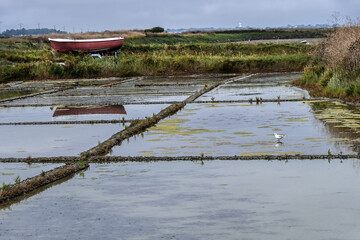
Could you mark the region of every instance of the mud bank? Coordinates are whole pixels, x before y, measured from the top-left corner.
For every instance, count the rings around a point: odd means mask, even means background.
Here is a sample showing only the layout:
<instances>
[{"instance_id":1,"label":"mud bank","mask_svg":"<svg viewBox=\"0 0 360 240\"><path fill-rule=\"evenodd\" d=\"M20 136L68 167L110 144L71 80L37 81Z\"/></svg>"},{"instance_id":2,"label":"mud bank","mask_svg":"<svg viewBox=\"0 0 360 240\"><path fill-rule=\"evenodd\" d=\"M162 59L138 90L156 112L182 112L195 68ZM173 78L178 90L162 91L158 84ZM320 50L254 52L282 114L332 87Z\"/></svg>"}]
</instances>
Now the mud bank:
<instances>
[{"instance_id":1,"label":"mud bank","mask_svg":"<svg viewBox=\"0 0 360 240\"><path fill-rule=\"evenodd\" d=\"M75 163L63 166L62 166L46 172L43 172L35 177L29 178L17 184L10 185L4 189L4 185L0 192L0 204L5 202L16 197L23 195L41 187L59 180L69 176L81 170L85 169L89 166L88 163Z\"/></svg>"},{"instance_id":2,"label":"mud bank","mask_svg":"<svg viewBox=\"0 0 360 240\"><path fill-rule=\"evenodd\" d=\"M101 162L123 162L127 161L136 162L167 161L197 161L228 160L270 160L268 161L275 160L309 160L332 159L360 159L360 155L255 155L251 156L183 156L171 157L167 156L161 157L148 157L144 156L138 157L132 157L110 156L97 156L91 157L87 160L92 163Z\"/></svg>"},{"instance_id":3,"label":"mud bank","mask_svg":"<svg viewBox=\"0 0 360 240\"><path fill-rule=\"evenodd\" d=\"M47 125L66 124L108 124L127 123L135 121L136 120L127 120L123 119L125 120L93 120L75 121L56 121L38 122L16 122L4 123L0 123L0 127L2 125Z\"/></svg>"},{"instance_id":4,"label":"mud bank","mask_svg":"<svg viewBox=\"0 0 360 240\"><path fill-rule=\"evenodd\" d=\"M360 159L360 155L347 155L343 154L321 155L304 155L297 154L293 155L261 155L243 156L239 155L231 156L174 156L176 157L168 156L157 157L155 156L92 156L87 158L86 161L89 163L101 163L105 162L109 163L118 162L146 162L169 161L201 161L224 160L237 160L241 161L256 160L263 160L267 161L278 160L321 160L325 159L329 160L334 159ZM78 161L79 157L73 156L75 157L49 157L33 158L29 159L25 158L0 158L0 162L9 163L19 162L34 163L70 163Z\"/></svg>"},{"instance_id":5,"label":"mud bank","mask_svg":"<svg viewBox=\"0 0 360 240\"><path fill-rule=\"evenodd\" d=\"M29 164L34 163L65 163L74 162L78 161L79 157L77 156L62 156L60 157L38 157L28 158L30 157L24 158L0 158L0 162L9 163L11 163L24 162Z\"/></svg>"}]
</instances>

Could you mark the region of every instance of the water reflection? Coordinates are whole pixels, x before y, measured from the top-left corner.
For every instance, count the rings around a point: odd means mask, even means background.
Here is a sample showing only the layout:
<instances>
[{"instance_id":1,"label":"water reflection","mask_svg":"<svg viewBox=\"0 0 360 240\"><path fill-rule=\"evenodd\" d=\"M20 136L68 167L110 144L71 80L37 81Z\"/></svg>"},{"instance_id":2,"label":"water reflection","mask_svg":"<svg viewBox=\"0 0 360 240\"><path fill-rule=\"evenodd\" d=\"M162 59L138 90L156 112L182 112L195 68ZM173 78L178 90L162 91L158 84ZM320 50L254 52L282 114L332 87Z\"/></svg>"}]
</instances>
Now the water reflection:
<instances>
[{"instance_id":1,"label":"water reflection","mask_svg":"<svg viewBox=\"0 0 360 240\"><path fill-rule=\"evenodd\" d=\"M127 105L109 105L100 107L98 106L86 106L82 107L78 106L55 106L33 107L0 107L0 123L21 122L34 122L61 121L80 121L103 120L119 120L123 118L127 120L149 117L167 107L167 104L152 104L148 105L144 104L129 104Z\"/></svg>"},{"instance_id":2,"label":"water reflection","mask_svg":"<svg viewBox=\"0 0 360 240\"><path fill-rule=\"evenodd\" d=\"M98 106L90 107L56 107L56 108L53 114L53 117L77 115L82 115L103 114L114 114L125 115L127 114L123 105L115 105L111 106L104 106L96 107Z\"/></svg>"},{"instance_id":3,"label":"water reflection","mask_svg":"<svg viewBox=\"0 0 360 240\"><path fill-rule=\"evenodd\" d=\"M331 135L331 140L337 145L341 144L349 146L355 153L360 153L360 147L359 143L360 135L360 111L355 107L350 106L336 102L322 101L312 102L311 101L310 105L313 111L315 117L322 121L327 131L327 134Z\"/></svg>"},{"instance_id":4,"label":"water reflection","mask_svg":"<svg viewBox=\"0 0 360 240\"><path fill-rule=\"evenodd\" d=\"M84 176L78 175L65 182L11 207L11 210L0 210L1 239L74 239L74 234L81 233L81 239L240 239L271 239L357 239L360 226L358 219L360 208L359 204L360 196L358 189L359 175L352 167L352 162L346 159L343 164L334 160L329 165L327 160L306 161L290 161L286 164L281 161L269 161L204 161L204 165L187 161L139 163L133 162L106 164L92 164Z\"/></svg>"}]
</instances>

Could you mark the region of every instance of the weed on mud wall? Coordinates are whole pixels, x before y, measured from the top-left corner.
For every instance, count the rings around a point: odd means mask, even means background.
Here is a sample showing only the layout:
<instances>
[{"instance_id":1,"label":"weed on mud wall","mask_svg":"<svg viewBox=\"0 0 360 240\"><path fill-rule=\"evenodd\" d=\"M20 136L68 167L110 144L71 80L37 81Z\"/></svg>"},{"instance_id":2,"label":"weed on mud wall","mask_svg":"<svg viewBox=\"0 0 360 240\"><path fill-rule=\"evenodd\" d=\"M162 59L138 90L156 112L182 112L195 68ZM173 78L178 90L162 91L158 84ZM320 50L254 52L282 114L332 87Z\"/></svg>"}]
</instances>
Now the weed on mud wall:
<instances>
[{"instance_id":1,"label":"weed on mud wall","mask_svg":"<svg viewBox=\"0 0 360 240\"><path fill-rule=\"evenodd\" d=\"M358 24L348 23L347 26L342 26L338 28L321 44L316 48L312 56L309 64L304 70L304 74L302 80L295 83L311 90L312 95L320 96L340 98L351 101L358 101L360 97L360 28Z\"/></svg>"}]
</instances>

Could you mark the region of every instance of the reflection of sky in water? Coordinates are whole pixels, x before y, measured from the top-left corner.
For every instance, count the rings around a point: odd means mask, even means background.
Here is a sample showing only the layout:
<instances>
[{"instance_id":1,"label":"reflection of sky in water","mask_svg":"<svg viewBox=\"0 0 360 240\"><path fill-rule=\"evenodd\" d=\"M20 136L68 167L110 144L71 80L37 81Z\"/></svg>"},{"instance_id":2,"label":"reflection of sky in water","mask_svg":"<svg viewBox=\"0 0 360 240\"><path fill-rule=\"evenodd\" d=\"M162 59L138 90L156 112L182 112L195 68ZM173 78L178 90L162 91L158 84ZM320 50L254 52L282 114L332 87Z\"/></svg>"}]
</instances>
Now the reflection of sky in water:
<instances>
[{"instance_id":1,"label":"reflection of sky in water","mask_svg":"<svg viewBox=\"0 0 360 240\"><path fill-rule=\"evenodd\" d=\"M297 102L279 103L265 103L260 105L252 104L223 104L219 103L209 104L188 104L182 111L168 119L163 120L154 127L150 128L143 138L130 139L129 143L125 142L120 146L114 147L112 154L124 156L133 155L175 156L180 155L198 155L202 154L219 156L224 155L292 154L327 154L329 149L334 153L353 153L347 144L333 138L321 121L317 120L313 115L311 108L308 103ZM274 132L287 134L282 144L278 144L273 136Z\"/></svg>"},{"instance_id":2,"label":"reflection of sky in water","mask_svg":"<svg viewBox=\"0 0 360 240\"><path fill-rule=\"evenodd\" d=\"M12 185L15 181L14 180L18 175L21 179L21 181L34 176L38 175L43 171L47 171L63 165L65 165L64 164L34 163L30 164L24 163L0 163L0 184L5 183L7 184L12 183Z\"/></svg>"},{"instance_id":3,"label":"reflection of sky in water","mask_svg":"<svg viewBox=\"0 0 360 240\"><path fill-rule=\"evenodd\" d=\"M70 121L93 120L120 120L124 117L126 119L135 119L149 117L161 111L161 109L165 108L169 105L161 104L152 104L148 105L124 105L124 108L127 114L92 114L64 116L52 117L54 112L57 107L12 107L0 108L0 123L19 122L30 122L53 121Z\"/></svg>"},{"instance_id":4,"label":"reflection of sky in water","mask_svg":"<svg viewBox=\"0 0 360 240\"><path fill-rule=\"evenodd\" d=\"M326 160L285 161L217 161L205 162L203 166L198 162L182 162L124 163L93 165L82 175L77 175L73 178L12 206L8 209L0 210L1 239L74 239L74 233L84 239L239 239L239 235L243 239L358 239L360 224L358 220L360 195L358 188L360 178L358 161L346 160L341 164L339 160L334 160L329 164Z\"/></svg>"},{"instance_id":5,"label":"reflection of sky in water","mask_svg":"<svg viewBox=\"0 0 360 240\"><path fill-rule=\"evenodd\" d=\"M309 97L307 92L298 88L289 86L290 81L300 78L302 75L298 73L294 73L282 74L274 73L276 74L258 74L222 85L198 98L197 101L210 101L213 96L216 101L233 100L247 100L251 98L255 101L256 97L266 99L277 99L278 95L282 99L293 99L305 97Z\"/></svg>"},{"instance_id":6,"label":"reflection of sky in water","mask_svg":"<svg viewBox=\"0 0 360 240\"><path fill-rule=\"evenodd\" d=\"M62 156L74 156L79 154L79 153L97 145L99 141L103 141L107 139L116 132L121 131L124 127L120 124L104 124L84 125L78 124L80 125L36 125L4 126L0 126L0 149L1 157L39 157Z\"/></svg>"}]
</instances>

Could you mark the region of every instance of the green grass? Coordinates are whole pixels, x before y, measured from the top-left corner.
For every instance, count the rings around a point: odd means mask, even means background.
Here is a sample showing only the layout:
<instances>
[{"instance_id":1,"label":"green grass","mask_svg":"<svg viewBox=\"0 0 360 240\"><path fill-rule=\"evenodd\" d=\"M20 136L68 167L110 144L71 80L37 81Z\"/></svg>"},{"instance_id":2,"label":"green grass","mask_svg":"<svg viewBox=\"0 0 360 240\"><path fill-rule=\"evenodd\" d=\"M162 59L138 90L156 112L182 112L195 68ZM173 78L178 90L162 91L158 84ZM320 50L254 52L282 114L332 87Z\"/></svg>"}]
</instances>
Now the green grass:
<instances>
[{"instance_id":1,"label":"green grass","mask_svg":"<svg viewBox=\"0 0 360 240\"><path fill-rule=\"evenodd\" d=\"M180 36L184 38L192 38L189 43L165 44L163 40L161 44L152 42L148 44L136 44L130 40L126 42L117 58L110 56L106 56L102 60L93 58L88 54L52 54L50 46L44 43L29 43L23 39L12 47L4 40L0 41L0 82L4 83L18 80L41 79L74 78L85 78L119 76L120 77L146 75L163 75L209 73L236 73L257 72L300 71L308 60L308 56L313 49L311 45L285 43L281 44L272 43L264 44L214 43L194 43L194 38L198 38L215 37L220 38L223 34L208 34L204 36ZM156 35L155 39L162 38L169 40L180 37L175 35ZM22 95L27 93L3 93L3 98ZM237 34L224 34L233 36Z\"/></svg>"},{"instance_id":2,"label":"green grass","mask_svg":"<svg viewBox=\"0 0 360 240\"><path fill-rule=\"evenodd\" d=\"M340 66L335 69L330 69L325 67L321 62L318 62L309 66L307 66L304 70L303 78L298 80L294 82L294 84L302 87L308 89L311 95L318 97L340 98L348 101L357 102L360 100L360 69L357 71L350 71Z\"/></svg>"},{"instance_id":3,"label":"green grass","mask_svg":"<svg viewBox=\"0 0 360 240\"><path fill-rule=\"evenodd\" d=\"M10 185L11 184L5 184L3 181L1 189L4 191L8 189L9 189Z\"/></svg>"}]
</instances>

